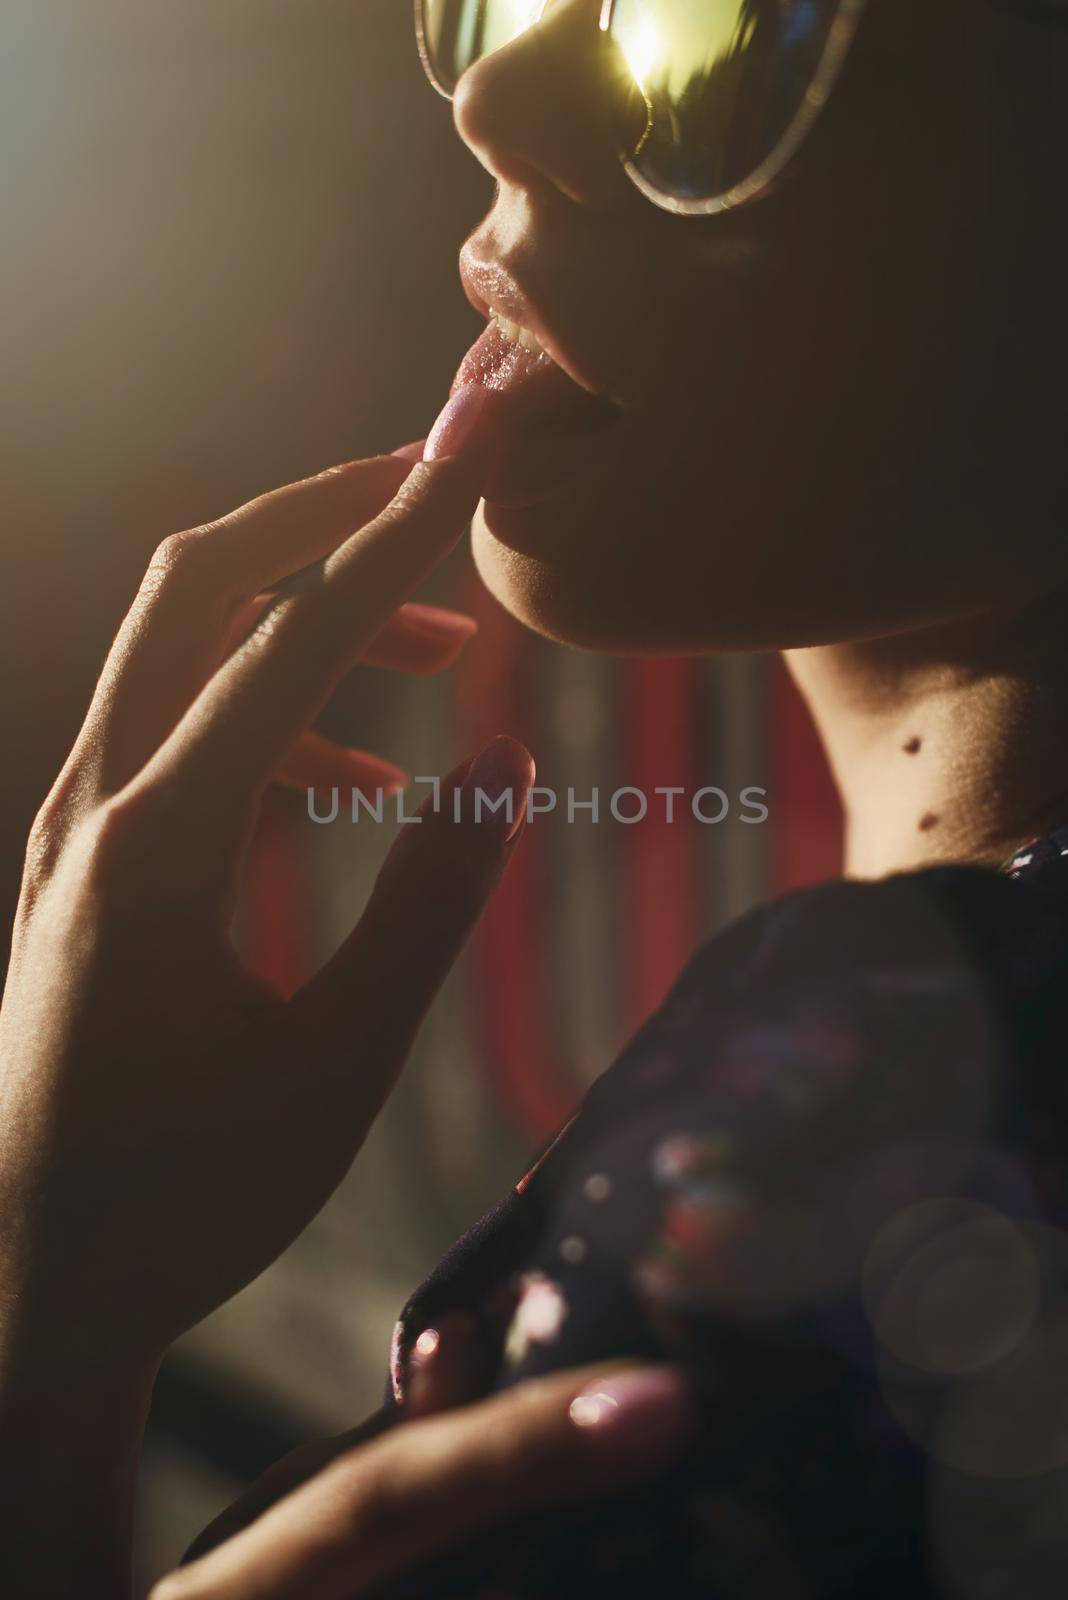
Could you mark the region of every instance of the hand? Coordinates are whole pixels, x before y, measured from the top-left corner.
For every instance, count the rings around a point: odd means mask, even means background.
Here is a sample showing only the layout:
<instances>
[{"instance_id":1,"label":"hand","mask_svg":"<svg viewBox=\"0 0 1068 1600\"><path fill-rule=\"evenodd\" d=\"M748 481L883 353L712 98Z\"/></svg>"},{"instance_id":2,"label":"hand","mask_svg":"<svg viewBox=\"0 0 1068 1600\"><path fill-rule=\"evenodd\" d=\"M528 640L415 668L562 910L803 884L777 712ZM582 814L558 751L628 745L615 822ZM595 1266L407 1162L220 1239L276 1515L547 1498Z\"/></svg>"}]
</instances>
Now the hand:
<instances>
[{"instance_id":1,"label":"hand","mask_svg":"<svg viewBox=\"0 0 1068 1600\"><path fill-rule=\"evenodd\" d=\"M394 1081L420 1020L514 847L516 832L499 813L472 818L472 791L514 790L519 812L533 772L526 751L504 739L446 780L443 810L402 831L361 921L333 960L292 1000L268 990L238 962L227 937L240 869L263 789L286 765L340 678L367 652L393 648L406 627L396 608L460 537L478 497L479 462L460 456L410 468L391 458L353 464L267 496L214 525L172 538L159 549L109 659L82 733L33 830L0 1024L0 1409L10 1446L0 1468L4 1486L33 1477L13 1441L48 1440L46 1392L62 1388L98 1433L123 1412L115 1469L144 1408L144 1385L167 1344L262 1270L303 1229L343 1176ZM303 575L234 651L234 625L258 595L296 571ZM448 796L463 786L462 824L454 824ZM141 1376L138 1394L122 1394L127 1374ZM64 1444L72 1467L83 1445Z\"/></svg>"},{"instance_id":2,"label":"hand","mask_svg":"<svg viewBox=\"0 0 1068 1600\"><path fill-rule=\"evenodd\" d=\"M414 1344L408 1364L403 1407L386 1406L357 1427L335 1437L317 1440L299 1447L277 1462L197 1536L184 1560L203 1556L244 1529L282 1499L336 1460L403 1421L428 1417L485 1398L492 1386L497 1361L491 1347L483 1337L475 1316L454 1310L439 1318L436 1326L425 1329Z\"/></svg>"},{"instance_id":3,"label":"hand","mask_svg":"<svg viewBox=\"0 0 1068 1600\"><path fill-rule=\"evenodd\" d=\"M603 1366L532 1380L504 1394L443 1414L411 1422L347 1451L222 1546L156 1586L150 1600L359 1600L475 1535L524 1512L590 1499L654 1478L673 1462L687 1440L688 1424L686 1389L679 1375L671 1368L630 1368L605 1376Z\"/></svg>"}]
</instances>

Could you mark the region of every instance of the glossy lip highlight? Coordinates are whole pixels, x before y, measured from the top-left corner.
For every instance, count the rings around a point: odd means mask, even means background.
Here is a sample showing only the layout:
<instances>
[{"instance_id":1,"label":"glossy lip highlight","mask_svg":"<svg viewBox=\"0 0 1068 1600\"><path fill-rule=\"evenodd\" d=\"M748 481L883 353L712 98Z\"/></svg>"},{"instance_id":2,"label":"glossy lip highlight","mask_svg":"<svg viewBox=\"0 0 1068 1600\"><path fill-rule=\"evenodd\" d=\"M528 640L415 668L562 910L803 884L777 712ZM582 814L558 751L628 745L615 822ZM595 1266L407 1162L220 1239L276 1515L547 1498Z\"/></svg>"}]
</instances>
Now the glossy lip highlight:
<instances>
[{"instance_id":1,"label":"glossy lip highlight","mask_svg":"<svg viewBox=\"0 0 1068 1600\"><path fill-rule=\"evenodd\" d=\"M463 359L451 390L452 397L433 433L466 397L476 394L491 397L492 404L485 414L493 439L483 491L486 499L495 505L516 508L540 502L556 493L562 486L602 463L606 444L615 439L620 417L619 408L580 387L545 353L514 341L494 317Z\"/></svg>"},{"instance_id":2,"label":"glossy lip highlight","mask_svg":"<svg viewBox=\"0 0 1068 1600\"><path fill-rule=\"evenodd\" d=\"M488 319L497 316L528 330L538 341L546 355L580 388L600 399L606 398L569 359L567 354L528 298L510 275L496 263L478 257L475 239L471 237L462 247L459 260L460 275L467 298L477 312Z\"/></svg>"},{"instance_id":3,"label":"glossy lip highlight","mask_svg":"<svg viewBox=\"0 0 1068 1600\"><path fill-rule=\"evenodd\" d=\"M501 401L494 413L495 446L484 487L486 503L502 509L523 509L549 500L580 479L605 469L618 455L623 409L579 369L554 329L499 256L497 246L508 242L497 237L492 228L479 230L467 240L460 254L460 273L467 299L488 323L461 363L450 392L454 396L473 383L494 391ZM516 337L519 329L533 337Z\"/></svg>"}]
</instances>

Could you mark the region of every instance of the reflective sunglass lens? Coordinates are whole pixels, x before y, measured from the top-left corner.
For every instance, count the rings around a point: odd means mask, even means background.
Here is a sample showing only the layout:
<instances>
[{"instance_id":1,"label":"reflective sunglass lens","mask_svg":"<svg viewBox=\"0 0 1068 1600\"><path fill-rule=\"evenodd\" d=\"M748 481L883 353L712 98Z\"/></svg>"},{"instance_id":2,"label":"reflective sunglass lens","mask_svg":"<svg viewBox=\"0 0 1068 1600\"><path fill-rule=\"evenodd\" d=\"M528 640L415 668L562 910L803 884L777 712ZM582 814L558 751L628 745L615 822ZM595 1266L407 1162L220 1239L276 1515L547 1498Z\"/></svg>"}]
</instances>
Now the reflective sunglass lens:
<instances>
[{"instance_id":1,"label":"reflective sunglass lens","mask_svg":"<svg viewBox=\"0 0 1068 1600\"><path fill-rule=\"evenodd\" d=\"M859 10L858 0L615 0L607 26L646 102L646 129L631 155L632 172L658 194L683 203L728 197L763 168L801 118L813 110L822 90L821 78L843 16Z\"/></svg>"},{"instance_id":2,"label":"reflective sunglass lens","mask_svg":"<svg viewBox=\"0 0 1068 1600\"><path fill-rule=\"evenodd\" d=\"M438 87L447 94L452 94L460 77L478 59L510 43L538 20L545 0L422 0L420 11L420 32L427 65Z\"/></svg>"}]
</instances>

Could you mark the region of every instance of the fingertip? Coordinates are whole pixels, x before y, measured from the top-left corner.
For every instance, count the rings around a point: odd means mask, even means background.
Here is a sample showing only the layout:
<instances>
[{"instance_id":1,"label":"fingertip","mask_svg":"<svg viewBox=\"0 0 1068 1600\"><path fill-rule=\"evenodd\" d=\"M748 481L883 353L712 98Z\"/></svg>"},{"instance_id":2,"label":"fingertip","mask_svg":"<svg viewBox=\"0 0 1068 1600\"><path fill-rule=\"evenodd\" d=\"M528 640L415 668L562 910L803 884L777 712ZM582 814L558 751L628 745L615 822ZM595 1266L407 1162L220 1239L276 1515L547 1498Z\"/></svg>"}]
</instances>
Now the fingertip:
<instances>
[{"instance_id":1,"label":"fingertip","mask_svg":"<svg viewBox=\"0 0 1068 1600\"><path fill-rule=\"evenodd\" d=\"M500 405L500 397L480 384L468 383L458 389L449 399L439 414L426 441L423 456L425 462L476 456L484 452L490 441L494 416Z\"/></svg>"},{"instance_id":2,"label":"fingertip","mask_svg":"<svg viewBox=\"0 0 1068 1600\"><path fill-rule=\"evenodd\" d=\"M374 792L368 799L377 802L379 792L383 798L390 798L407 788L412 778L406 770L383 758L353 749L346 749L343 753L343 759L347 767L347 775L357 790L363 787Z\"/></svg>"},{"instance_id":3,"label":"fingertip","mask_svg":"<svg viewBox=\"0 0 1068 1600\"><path fill-rule=\"evenodd\" d=\"M419 676L430 676L447 669L454 663L478 630L475 619L459 612L424 604L409 603L401 607L369 645L363 656L364 664Z\"/></svg>"},{"instance_id":4,"label":"fingertip","mask_svg":"<svg viewBox=\"0 0 1068 1600\"><path fill-rule=\"evenodd\" d=\"M650 1365L627 1369L586 1384L568 1406L568 1419L590 1449L608 1452L616 1462L661 1461L678 1453L695 1426L696 1409L692 1388L680 1369L665 1365Z\"/></svg>"},{"instance_id":5,"label":"fingertip","mask_svg":"<svg viewBox=\"0 0 1068 1600\"><path fill-rule=\"evenodd\" d=\"M499 733L474 758L462 783L464 815L469 809L476 823L487 821L500 825L502 816L507 827L506 842L511 843L518 835L525 821L529 796L536 774L534 758L524 745L509 735Z\"/></svg>"},{"instance_id":6,"label":"fingertip","mask_svg":"<svg viewBox=\"0 0 1068 1600\"><path fill-rule=\"evenodd\" d=\"M420 1417L453 1407L475 1397L482 1387L485 1359L475 1317L462 1309L446 1312L423 1330L413 1345L407 1363L405 1409L409 1416Z\"/></svg>"},{"instance_id":7,"label":"fingertip","mask_svg":"<svg viewBox=\"0 0 1068 1600\"><path fill-rule=\"evenodd\" d=\"M501 733L494 736L484 752L493 751L495 760L509 766L514 775L517 784L526 789L533 785L536 775L536 765L532 753L522 742L510 734Z\"/></svg>"},{"instance_id":8,"label":"fingertip","mask_svg":"<svg viewBox=\"0 0 1068 1600\"><path fill-rule=\"evenodd\" d=\"M397 614L404 627L432 638L445 640L460 639L465 641L477 633L479 625L476 619L467 613L419 602L407 602Z\"/></svg>"},{"instance_id":9,"label":"fingertip","mask_svg":"<svg viewBox=\"0 0 1068 1600\"><path fill-rule=\"evenodd\" d=\"M349 775L358 791L362 783L368 789L374 789L374 795L365 798L376 803L380 793L385 800L390 800L407 789L411 780L411 773L401 770L400 766L392 766L370 770L357 756L353 754Z\"/></svg>"}]
</instances>

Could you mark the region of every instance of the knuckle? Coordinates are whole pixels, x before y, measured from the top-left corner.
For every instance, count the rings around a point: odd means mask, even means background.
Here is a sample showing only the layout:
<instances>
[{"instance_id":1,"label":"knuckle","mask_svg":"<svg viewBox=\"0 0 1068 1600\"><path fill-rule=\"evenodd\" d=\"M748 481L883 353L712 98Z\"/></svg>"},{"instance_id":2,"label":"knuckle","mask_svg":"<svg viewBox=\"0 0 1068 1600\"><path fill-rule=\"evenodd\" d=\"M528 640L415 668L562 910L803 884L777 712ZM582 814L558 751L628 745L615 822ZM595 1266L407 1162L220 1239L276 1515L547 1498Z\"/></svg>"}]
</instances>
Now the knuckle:
<instances>
[{"instance_id":1,"label":"knuckle","mask_svg":"<svg viewBox=\"0 0 1068 1600\"><path fill-rule=\"evenodd\" d=\"M35 816L29 832L27 847L27 864L40 867L52 864L58 855L67 826L66 808L53 791L46 799Z\"/></svg>"},{"instance_id":2,"label":"knuckle","mask_svg":"<svg viewBox=\"0 0 1068 1600\"><path fill-rule=\"evenodd\" d=\"M188 829L180 796L145 784L106 800L78 825L68 844L72 882L93 899L99 916L121 922L156 920L165 915L210 916L210 909L225 893L235 854L248 830L227 826L222 839L207 830Z\"/></svg>"},{"instance_id":3,"label":"knuckle","mask_svg":"<svg viewBox=\"0 0 1068 1600\"><path fill-rule=\"evenodd\" d=\"M101 805L80 829L80 840L84 866L89 877L112 880L117 874L124 874L132 866L144 865L152 853L152 818L150 805L143 795L132 796L124 793L110 798Z\"/></svg>"},{"instance_id":4,"label":"knuckle","mask_svg":"<svg viewBox=\"0 0 1068 1600\"><path fill-rule=\"evenodd\" d=\"M62 773L41 805L28 831L24 868L24 886L31 890L37 889L53 876L67 843L89 805L77 767Z\"/></svg>"},{"instance_id":5,"label":"knuckle","mask_svg":"<svg viewBox=\"0 0 1068 1600\"><path fill-rule=\"evenodd\" d=\"M142 592L150 598L176 586L186 587L201 582L211 567L215 542L213 535L214 524L170 534L157 547L151 559L142 587Z\"/></svg>"},{"instance_id":6,"label":"knuckle","mask_svg":"<svg viewBox=\"0 0 1068 1600\"><path fill-rule=\"evenodd\" d=\"M197 530L189 530L171 534L162 540L154 552L149 567L149 574L164 580L182 569L187 563L191 548L197 537Z\"/></svg>"},{"instance_id":7,"label":"knuckle","mask_svg":"<svg viewBox=\"0 0 1068 1600\"><path fill-rule=\"evenodd\" d=\"M41 891L54 875L66 834L66 828L46 802L34 820L28 835L25 853L22 884L22 906L32 905Z\"/></svg>"}]
</instances>

